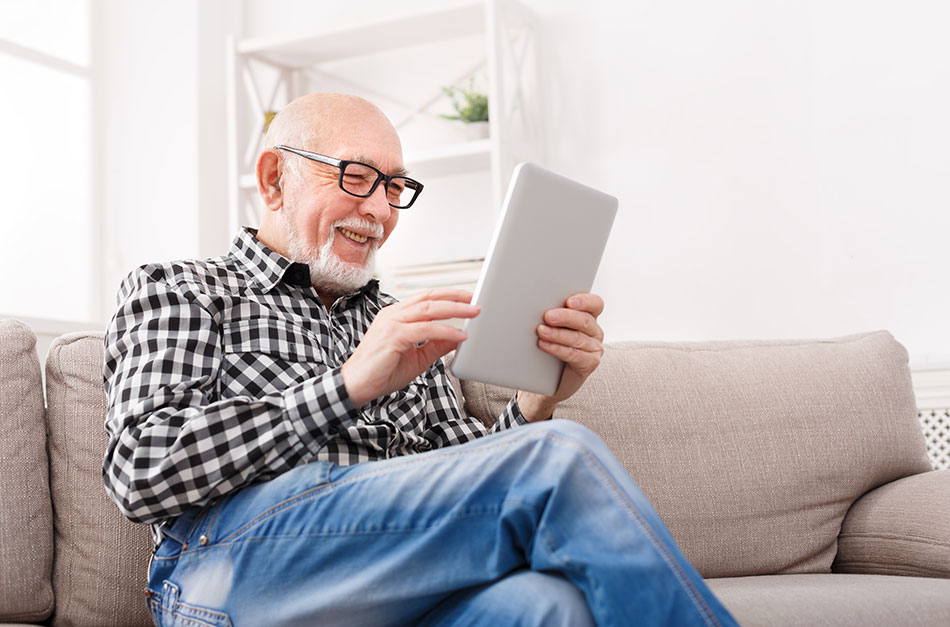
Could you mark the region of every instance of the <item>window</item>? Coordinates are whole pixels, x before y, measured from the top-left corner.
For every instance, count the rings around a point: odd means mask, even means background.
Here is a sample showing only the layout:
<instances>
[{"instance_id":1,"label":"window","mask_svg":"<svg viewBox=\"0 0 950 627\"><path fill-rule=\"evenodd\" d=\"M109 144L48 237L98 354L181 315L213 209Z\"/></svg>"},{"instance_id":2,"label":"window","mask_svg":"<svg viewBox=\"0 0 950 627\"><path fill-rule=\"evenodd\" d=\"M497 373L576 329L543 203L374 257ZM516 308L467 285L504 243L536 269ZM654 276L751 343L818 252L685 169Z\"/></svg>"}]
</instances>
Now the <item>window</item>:
<instances>
[{"instance_id":1,"label":"window","mask_svg":"<svg viewBox=\"0 0 950 627\"><path fill-rule=\"evenodd\" d=\"M0 122L3 126L3 149L0 154L3 189L0 255L0 316L10 316L85 321L96 319L98 253L95 242L98 226L93 197L92 83L89 56L90 7L88 0L34 0L0 3L0 77L5 95L0 100Z\"/></svg>"}]
</instances>

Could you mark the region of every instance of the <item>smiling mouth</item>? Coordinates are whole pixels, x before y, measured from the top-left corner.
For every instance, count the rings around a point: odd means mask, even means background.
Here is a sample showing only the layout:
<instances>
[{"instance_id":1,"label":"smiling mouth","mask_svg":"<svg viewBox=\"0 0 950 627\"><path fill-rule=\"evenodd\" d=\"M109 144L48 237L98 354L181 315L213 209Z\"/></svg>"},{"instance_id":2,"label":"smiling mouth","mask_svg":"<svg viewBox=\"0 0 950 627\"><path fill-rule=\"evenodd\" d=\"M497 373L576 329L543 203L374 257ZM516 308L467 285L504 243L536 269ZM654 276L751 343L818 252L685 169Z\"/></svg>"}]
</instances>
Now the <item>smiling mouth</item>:
<instances>
[{"instance_id":1,"label":"smiling mouth","mask_svg":"<svg viewBox=\"0 0 950 627\"><path fill-rule=\"evenodd\" d=\"M346 237L352 241L359 243L364 243L368 241L371 237L361 235L343 227L338 227L338 230Z\"/></svg>"}]
</instances>

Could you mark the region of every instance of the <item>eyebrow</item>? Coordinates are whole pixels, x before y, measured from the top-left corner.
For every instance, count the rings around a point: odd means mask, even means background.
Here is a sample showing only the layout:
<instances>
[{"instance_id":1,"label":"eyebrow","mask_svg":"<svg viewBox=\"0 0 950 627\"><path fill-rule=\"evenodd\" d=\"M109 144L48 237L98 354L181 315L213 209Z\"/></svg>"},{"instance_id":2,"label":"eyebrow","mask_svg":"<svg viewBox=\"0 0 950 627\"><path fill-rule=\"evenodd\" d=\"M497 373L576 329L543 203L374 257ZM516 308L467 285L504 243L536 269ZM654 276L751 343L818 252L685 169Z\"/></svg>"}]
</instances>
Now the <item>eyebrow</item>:
<instances>
[{"instance_id":1,"label":"eyebrow","mask_svg":"<svg viewBox=\"0 0 950 627\"><path fill-rule=\"evenodd\" d=\"M381 171L383 170L374 160L358 153L351 158L345 160L357 161L373 167ZM403 166L390 173L390 176L405 176L409 173Z\"/></svg>"}]
</instances>

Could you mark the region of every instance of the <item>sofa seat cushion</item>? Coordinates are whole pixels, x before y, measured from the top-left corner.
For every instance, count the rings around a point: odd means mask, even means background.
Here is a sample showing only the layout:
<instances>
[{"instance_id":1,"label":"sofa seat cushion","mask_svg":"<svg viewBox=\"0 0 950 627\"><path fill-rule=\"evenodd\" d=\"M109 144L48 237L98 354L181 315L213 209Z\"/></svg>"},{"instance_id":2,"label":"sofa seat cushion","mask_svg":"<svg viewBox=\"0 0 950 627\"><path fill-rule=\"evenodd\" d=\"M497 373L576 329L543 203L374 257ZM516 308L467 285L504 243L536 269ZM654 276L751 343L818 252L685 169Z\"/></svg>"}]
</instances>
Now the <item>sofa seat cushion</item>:
<instances>
[{"instance_id":1,"label":"sofa seat cushion","mask_svg":"<svg viewBox=\"0 0 950 627\"><path fill-rule=\"evenodd\" d=\"M53 583L57 601L52 625L89 625L134 627L152 624L144 596L151 543L148 527L126 521L108 497L102 482L102 463L108 439L105 429L106 403L102 377L103 359L103 335L99 333L75 333L60 337L52 344L47 362L47 385L51 483L54 502L56 554L53 572Z\"/></svg>"},{"instance_id":2,"label":"sofa seat cushion","mask_svg":"<svg viewBox=\"0 0 950 627\"><path fill-rule=\"evenodd\" d=\"M919 425L905 349L885 331L826 340L671 343L624 342L608 345L602 364L577 394L559 407L554 416L579 421L602 437L647 495L689 559L705 577L830 572L842 521L852 503L862 494L892 480L932 469ZM513 391L463 380L466 411L487 422L499 414Z\"/></svg>"},{"instance_id":3,"label":"sofa seat cushion","mask_svg":"<svg viewBox=\"0 0 950 627\"><path fill-rule=\"evenodd\" d=\"M8 621L42 621L52 613L54 601L51 580L53 553L53 538L43 392L40 367L36 349L36 337L30 328L14 320L0 320L0 623Z\"/></svg>"},{"instance_id":4,"label":"sofa seat cushion","mask_svg":"<svg viewBox=\"0 0 950 627\"><path fill-rule=\"evenodd\" d=\"M877 627L950 625L950 579L872 575L821 574L817 575L783 575L725 578L708 580L711 589L744 627L811 627L834 626Z\"/></svg>"}]
</instances>

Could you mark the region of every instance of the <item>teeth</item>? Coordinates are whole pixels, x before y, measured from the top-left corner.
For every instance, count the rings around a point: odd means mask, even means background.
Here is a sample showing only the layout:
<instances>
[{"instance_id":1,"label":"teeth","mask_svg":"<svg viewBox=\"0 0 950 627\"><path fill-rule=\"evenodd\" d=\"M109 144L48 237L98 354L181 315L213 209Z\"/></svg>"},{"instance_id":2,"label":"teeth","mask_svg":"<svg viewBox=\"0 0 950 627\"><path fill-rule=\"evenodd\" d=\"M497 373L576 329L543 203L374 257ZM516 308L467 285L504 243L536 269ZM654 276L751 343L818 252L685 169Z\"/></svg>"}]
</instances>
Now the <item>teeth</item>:
<instances>
[{"instance_id":1,"label":"teeth","mask_svg":"<svg viewBox=\"0 0 950 627\"><path fill-rule=\"evenodd\" d=\"M370 238L362 236L340 226L339 230L348 238L359 243L364 243Z\"/></svg>"}]
</instances>

